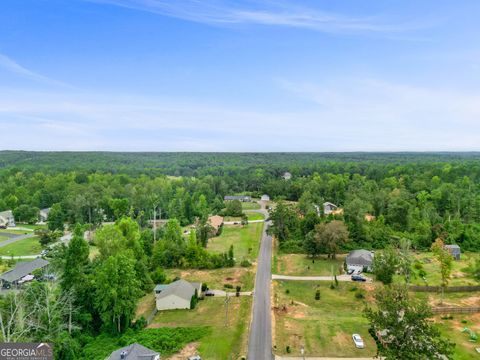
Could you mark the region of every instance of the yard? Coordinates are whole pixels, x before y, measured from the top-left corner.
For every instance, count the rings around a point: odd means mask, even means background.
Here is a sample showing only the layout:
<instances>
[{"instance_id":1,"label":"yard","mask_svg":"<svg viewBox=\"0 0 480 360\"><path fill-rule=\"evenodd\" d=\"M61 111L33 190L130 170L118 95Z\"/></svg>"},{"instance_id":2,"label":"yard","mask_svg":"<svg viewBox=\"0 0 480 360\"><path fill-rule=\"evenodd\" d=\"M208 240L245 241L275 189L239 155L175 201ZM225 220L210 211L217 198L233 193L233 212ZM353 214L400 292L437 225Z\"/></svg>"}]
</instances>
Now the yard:
<instances>
[{"instance_id":1,"label":"yard","mask_svg":"<svg viewBox=\"0 0 480 360\"><path fill-rule=\"evenodd\" d=\"M242 209L245 210L256 210L261 208L260 204L259 204L256 202L242 202Z\"/></svg>"},{"instance_id":2,"label":"yard","mask_svg":"<svg viewBox=\"0 0 480 360\"><path fill-rule=\"evenodd\" d=\"M22 235L31 233L31 231L29 230L24 230L14 229L8 228L10 229L0 229L0 236L2 236L2 234L6 234L3 236L11 237L11 235Z\"/></svg>"},{"instance_id":3,"label":"yard","mask_svg":"<svg viewBox=\"0 0 480 360\"><path fill-rule=\"evenodd\" d=\"M30 237L10 244L0 248L0 256L14 256L35 255L40 254L42 247L39 241L38 237Z\"/></svg>"},{"instance_id":4,"label":"yard","mask_svg":"<svg viewBox=\"0 0 480 360\"><path fill-rule=\"evenodd\" d=\"M211 327L211 333L202 338L197 342L190 345L187 353L183 352L184 357L198 353L205 359L213 360L238 359L246 355L247 350L248 330L250 319L252 299L249 297L231 297L228 307L228 319L227 326L225 326L226 319L225 312L225 299L208 297L198 302L197 307L193 310L174 310L158 312L149 328L164 327L176 327L207 326Z\"/></svg>"},{"instance_id":5,"label":"yard","mask_svg":"<svg viewBox=\"0 0 480 360\"><path fill-rule=\"evenodd\" d=\"M302 276L327 276L332 275L332 271L338 275L343 273L343 266L345 255L338 255L336 259L329 259L325 256L322 256L313 260L309 257L303 254L279 254L274 256L272 264L272 272L276 274Z\"/></svg>"},{"instance_id":6,"label":"yard","mask_svg":"<svg viewBox=\"0 0 480 360\"><path fill-rule=\"evenodd\" d=\"M357 292L366 295L372 285L365 284L340 283L338 288L331 290L329 282L274 281L274 335L273 344L277 354L285 354L300 355L300 348L304 345L306 356L363 357L370 357L376 354L376 346L374 341L368 333L368 321L363 316L363 310L367 302L371 300L368 295L366 300L356 298ZM356 349L351 337L354 332L361 335L365 343L365 349ZM320 291L320 300L315 300L315 294L317 287Z\"/></svg>"},{"instance_id":7,"label":"yard","mask_svg":"<svg viewBox=\"0 0 480 360\"><path fill-rule=\"evenodd\" d=\"M220 236L209 239L207 249L213 252L220 253L228 252L231 245L233 245L235 257L238 263L244 259L247 259L252 262L256 261L264 223L251 223L246 226L238 225L225 225Z\"/></svg>"},{"instance_id":8,"label":"yard","mask_svg":"<svg viewBox=\"0 0 480 360\"><path fill-rule=\"evenodd\" d=\"M241 287L243 291L249 291L253 290L254 284L255 273L253 268L248 268L237 267L233 268L225 268L210 270L201 270L191 269L187 270L171 269L165 270L167 277L171 280L178 277L191 282L201 282L208 285L207 286L211 289L223 290L225 284L233 285L234 289L237 285Z\"/></svg>"},{"instance_id":9,"label":"yard","mask_svg":"<svg viewBox=\"0 0 480 360\"><path fill-rule=\"evenodd\" d=\"M264 220L264 217L262 213L252 212L245 212L249 221L256 220ZM243 218L239 217L235 217L227 216L223 218L225 222L230 222L234 221L237 222L241 222Z\"/></svg>"},{"instance_id":10,"label":"yard","mask_svg":"<svg viewBox=\"0 0 480 360\"><path fill-rule=\"evenodd\" d=\"M419 253L414 255L414 260L422 267L426 274L425 276L425 280L419 275L419 271L413 263L412 270L413 276L410 282L414 285L422 285L437 286L441 285L441 277L439 264L430 251L425 253ZM478 281L474 279L471 273L471 269L476 260L480 258L480 254L478 253L467 252L461 254L461 259L457 261L455 260L451 263L453 264L449 286L479 285ZM404 282L401 277L397 276L395 281Z\"/></svg>"}]
</instances>

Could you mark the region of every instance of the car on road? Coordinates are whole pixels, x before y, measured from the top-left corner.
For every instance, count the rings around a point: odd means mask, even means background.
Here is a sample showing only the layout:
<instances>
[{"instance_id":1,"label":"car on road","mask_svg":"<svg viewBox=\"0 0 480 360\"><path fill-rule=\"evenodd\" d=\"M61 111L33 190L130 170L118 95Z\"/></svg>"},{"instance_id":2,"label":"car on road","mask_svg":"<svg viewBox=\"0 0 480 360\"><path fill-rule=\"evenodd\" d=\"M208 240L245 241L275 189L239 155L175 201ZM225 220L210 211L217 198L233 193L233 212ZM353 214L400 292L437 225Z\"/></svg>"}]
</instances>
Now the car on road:
<instances>
[{"instance_id":1,"label":"car on road","mask_svg":"<svg viewBox=\"0 0 480 360\"><path fill-rule=\"evenodd\" d=\"M190 360L202 360L200 356L198 355L194 355L196 356L191 356L187 359Z\"/></svg>"},{"instance_id":2,"label":"car on road","mask_svg":"<svg viewBox=\"0 0 480 360\"><path fill-rule=\"evenodd\" d=\"M208 290L204 292L204 295L207 296L215 296L215 295L214 291Z\"/></svg>"},{"instance_id":3,"label":"car on road","mask_svg":"<svg viewBox=\"0 0 480 360\"><path fill-rule=\"evenodd\" d=\"M365 282L366 280L366 278L360 275L352 275L351 278L352 281Z\"/></svg>"},{"instance_id":4,"label":"car on road","mask_svg":"<svg viewBox=\"0 0 480 360\"><path fill-rule=\"evenodd\" d=\"M352 337L354 343L356 347L357 348L361 349L365 348L364 342L360 335L358 334L353 334Z\"/></svg>"}]
</instances>

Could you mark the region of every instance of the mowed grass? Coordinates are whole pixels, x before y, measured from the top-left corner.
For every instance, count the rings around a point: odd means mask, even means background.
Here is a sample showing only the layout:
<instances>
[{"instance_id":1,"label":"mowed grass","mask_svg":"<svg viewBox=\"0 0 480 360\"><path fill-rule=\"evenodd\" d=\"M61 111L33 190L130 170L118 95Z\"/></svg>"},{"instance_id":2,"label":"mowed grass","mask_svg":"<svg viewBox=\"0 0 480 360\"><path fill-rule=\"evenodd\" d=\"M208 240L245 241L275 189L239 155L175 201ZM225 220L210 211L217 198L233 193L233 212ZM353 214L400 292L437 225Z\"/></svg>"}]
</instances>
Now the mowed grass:
<instances>
[{"instance_id":1,"label":"mowed grass","mask_svg":"<svg viewBox=\"0 0 480 360\"><path fill-rule=\"evenodd\" d=\"M17 256L34 255L38 255L42 251L42 247L39 241L38 237L30 237L32 238L27 238L13 243L0 248L0 256Z\"/></svg>"},{"instance_id":2,"label":"mowed grass","mask_svg":"<svg viewBox=\"0 0 480 360\"><path fill-rule=\"evenodd\" d=\"M6 240L10 239L8 238L10 237L4 236L3 237L0 233L0 242Z\"/></svg>"},{"instance_id":3,"label":"mowed grass","mask_svg":"<svg viewBox=\"0 0 480 360\"><path fill-rule=\"evenodd\" d=\"M363 310L367 302L372 300L367 296L367 300L357 299L354 291L349 291L354 288L363 289L367 295L373 285L365 284L339 283L338 288L331 290L329 282L274 281L275 296L274 294L275 313L274 344L277 354L287 354L286 347L289 346L292 355L300 355L300 346L305 346L305 356L358 357L370 357L376 354L376 346L368 331L369 325L367 320L363 315ZM365 349L356 349L351 337L355 333L360 334L365 341ZM321 300L315 300L316 288L320 288Z\"/></svg>"},{"instance_id":4,"label":"mowed grass","mask_svg":"<svg viewBox=\"0 0 480 360\"><path fill-rule=\"evenodd\" d=\"M7 234L22 235L31 233L31 232L26 230L10 229L0 229L0 236L3 232L3 234Z\"/></svg>"},{"instance_id":5,"label":"mowed grass","mask_svg":"<svg viewBox=\"0 0 480 360\"><path fill-rule=\"evenodd\" d=\"M242 202L242 209L245 210L256 210L261 208L260 204L259 204L256 202Z\"/></svg>"},{"instance_id":6,"label":"mowed grass","mask_svg":"<svg viewBox=\"0 0 480 360\"><path fill-rule=\"evenodd\" d=\"M247 259L252 262L256 260L263 229L263 223L251 223L245 226L239 225L225 225L221 235L208 240L207 250L217 253L222 253L227 252L232 244L233 246L235 259L236 257L237 264L244 259Z\"/></svg>"},{"instance_id":7,"label":"mowed grass","mask_svg":"<svg viewBox=\"0 0 480 360\"><path fill-rule=\"evenodd\" d=\"M280 254L275 256L273 269L274 273L285 275L308 276L328 276L332 275L332 270L334 274L338 275L343 273L343 266L345 255L338 255L336 259L328 259L326 255L313 259L303 254Z\"/></svg>"},{"instance_id":8,"label":"mowed grass","mask_svg":"<svg viewBox=\"0 0 480 360\"><path fill-rule=\"evenodd\" d=\"M248 335L248 327L250 319L252 301L251 297L234 297L230 298L228 316L228 320L226 323L225 306L225 299L208 297L199 302L194 310L174 310L158 312L149 327L161 327L168 326L173 327L190 326L209 326L212 330L210 334L200 339L197 350L200 355L205 359L214 360L239 359L246 354Z\"/></svg>"},{"instance_id":9,"label":"mowed grass","mask_svg":"<svg viewBox=\"0 0 480 360\"><path fill-rule=\"evenodd\" d=\"M467 252L461 254L461 260L452 260L452 269L449 286L479 285L478 281L473 276L471 270L474 265L476 260L480 258L480 254L478 253ZM412 265L412 275L411 284L416 285L441 286L441 276L439 263L431 252L424 253L414 254L414 259L421 263L426 273L425 280L418 275L418 271ZM405 281L400 276L396 276L394 281L399 282Z\"/></svg>"},{"instance_id":10,"label":"mowed grass","mask_svg":"<svg viewBox=\"0 0 480 360\"><path fill-rule=\"evenodd\" d=\"M438 326L443 336L456 344L452 358L454 360L467 360L480 358L480 354L474 349L480 347L480 340L473 342L469 341L469 334L460 332L466 327L474 331L478 335L480 335L480 314L466 314L460 315L453 315L453 319L444 320L440 316L436 316L433 320Z\"/></svg>"},{"instance_id":11,"label":"mowed grass","mask_svg":"<svg viewBox=\"0 0 480 360\"><path fill-rule=\"evenodd\" d=\"M186 270L172 269L164 270L169 280L172 280L178 278L193 282L201 282L207 285L211 289L224 290L224 284L231 284L235 289L236 285L241 287L242 291L253 291L255 274L253 267L248 268L237 267L233 268L225 268L210 270L194 270L196 269Z\"/></svg>"}]
</instances>

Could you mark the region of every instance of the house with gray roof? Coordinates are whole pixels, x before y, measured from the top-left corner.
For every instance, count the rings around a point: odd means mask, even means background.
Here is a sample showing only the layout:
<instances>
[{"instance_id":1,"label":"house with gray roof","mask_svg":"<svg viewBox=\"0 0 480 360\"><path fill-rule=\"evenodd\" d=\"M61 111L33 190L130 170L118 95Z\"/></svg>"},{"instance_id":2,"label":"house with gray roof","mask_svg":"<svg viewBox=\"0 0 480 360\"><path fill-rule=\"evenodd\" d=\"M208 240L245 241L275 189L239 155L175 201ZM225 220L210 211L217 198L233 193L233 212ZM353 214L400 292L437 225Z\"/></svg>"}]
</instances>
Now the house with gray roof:
<instances>
[{"instance_id":1,"label":"house with gray roof","mask_svg":"<svg viewBox=\"0 0 480 360\"><path fill-rule=\"evenodd\" d=\"M225 196L224 199L226 201L232 201L237 200L243 202L249 202L251 201L251 197L246 195L234 195L232 196Z\"/></svg>"},{"instance_id":2,"label":"house with gray roof","mask_svg":"<svg viewBox=\"0 0 480 360\"><path fill-rule=\"evenodd\" d=\"M109 357L105 360L160 360L160 354L157 352L147 348L142 345L137 343L133 343L120 349L113 351Z\"/></svg>"},{"instance_id":3,"label":"house with gray roof","mask_svg":"<svg viewBox=\"0 0 480 360\"><path fill-rule=\"evenodd\" d=\"M190 282L181 279L165 286L156 285L155 290L156 306L157 310L186 309L190 309L191 305L192 297L201 295L202 283Z\"/></svg>"},{"instance_id":4,"label":"house with gray roof","mask_svg":"<svg viewBox=\"0 0 480 360\"><path fill-rule=\"evenodd\" d=\"M352 250L348 255L345 261L347 270L362 271L366 271L371 272L373 269L373 262L374 256L373 252L366 250Z\"/></svg>"},{"instance_id":5,"label":"house with gray roof","mask_svg":"<svg viewBox=\"0 0 480 360\"><path fill-rule=\"evenodd\" d=\"M49 264L48 261L41 258L36 258L35 260L26 262L18 262L15 268L4 273L0 276L0 280L2 283L2 285L7 283L11 285L18 285L20 280L27 276L31 275L34 271L46 268Z\"/></svg>"},{"instance_id":6,"label":"house with gray roof","mask_svg":"<svg viewBox=\"0 0 480 360\"><path fill-rule=\"evenodd\" d=\"M16 226L14 216L12 210L8 210L0 212L0 226L9 227L14 227Z\"/></svg>"},{"instance_id":7,"label":"house with gray roof","mask_svg":"<svg viewBox=\"0 0 480 360\"><path fill-rule=\"evenodd\" d=\"M461 254L461 250L460 246L455 244L450 244L452 245L445 245L444 248L448 250L451 254L455 260L460 260Z\"/></svg>"}]
</instances>

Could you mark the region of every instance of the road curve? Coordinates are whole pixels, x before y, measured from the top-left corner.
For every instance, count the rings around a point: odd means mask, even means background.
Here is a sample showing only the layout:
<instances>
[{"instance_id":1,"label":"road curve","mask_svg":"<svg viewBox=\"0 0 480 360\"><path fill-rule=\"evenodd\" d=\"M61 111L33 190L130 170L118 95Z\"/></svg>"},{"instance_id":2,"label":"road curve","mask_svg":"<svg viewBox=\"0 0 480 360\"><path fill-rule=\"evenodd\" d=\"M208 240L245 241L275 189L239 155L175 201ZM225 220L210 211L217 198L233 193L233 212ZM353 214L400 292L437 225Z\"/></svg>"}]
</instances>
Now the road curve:
<instances>
[{"instance_id":1,"label":"road curve","mask_svg":"<svg viewBox=\"0 0 480 360\"><path fill-rule=\"evenodd\" d=\"M248 347L248 360L273 360L272 347L271 310L270 299L271 271L272 238L266 232L270 222L265 222L257 265L257 270L255 284L252 319ZM261 211L267 219L268 215L267 211Z\"/></svg>"}]
</instances>

